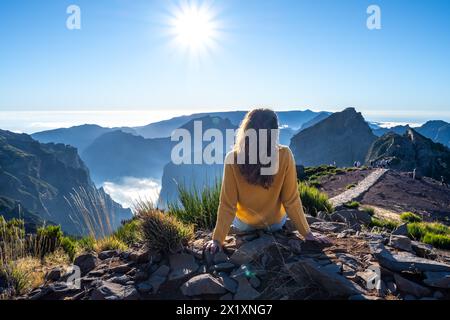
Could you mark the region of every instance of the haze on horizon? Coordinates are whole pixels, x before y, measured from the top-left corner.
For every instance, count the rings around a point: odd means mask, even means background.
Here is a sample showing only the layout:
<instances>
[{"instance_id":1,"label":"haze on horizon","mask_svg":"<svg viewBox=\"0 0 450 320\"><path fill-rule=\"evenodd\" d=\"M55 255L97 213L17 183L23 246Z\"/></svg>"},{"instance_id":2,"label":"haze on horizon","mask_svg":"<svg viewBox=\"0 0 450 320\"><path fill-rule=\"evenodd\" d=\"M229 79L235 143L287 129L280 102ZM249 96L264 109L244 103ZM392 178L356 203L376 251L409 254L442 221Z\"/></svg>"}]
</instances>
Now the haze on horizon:
<instances>
[{"instance_id":1,"label":"haze on horizon","mask_svg":"<svg viewBox=\"0 0 450 320\"><path fill-rule=\"evenodd\" d=\"M81 8L81 30L66 29L67 8L73 1L49 1L30 2L19 0L2 3L0 13L0 128L31 133L36 131L85 123L94 123L106 126L126 126L143 125L178 115L212 111L245 110L255 106L267 106L279 110L337 111L353 106L371 121L420 123L434 119L450 120L450 63L450 2L443 0L429 2L400 0L396 1L379 0L375 2L381 9L382 30L370 30L366 28L367 8L373 1L293 0L271 1L206 0L100 1L76 0L75 4Z\"/></svg>"}]
</instances>

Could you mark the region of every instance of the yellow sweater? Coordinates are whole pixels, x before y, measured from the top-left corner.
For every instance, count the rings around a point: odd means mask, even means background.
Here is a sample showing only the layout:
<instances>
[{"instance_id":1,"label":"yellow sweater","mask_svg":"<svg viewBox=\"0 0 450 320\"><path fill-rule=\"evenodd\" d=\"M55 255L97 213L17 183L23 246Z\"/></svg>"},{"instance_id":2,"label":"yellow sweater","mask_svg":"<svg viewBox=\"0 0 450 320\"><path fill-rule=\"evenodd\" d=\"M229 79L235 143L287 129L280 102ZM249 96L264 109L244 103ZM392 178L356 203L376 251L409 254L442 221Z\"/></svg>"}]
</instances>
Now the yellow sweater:
<instances>
[{"instance_id":1,"label":"yellow sweater","mask_svg":"<svg viewBox=\"0 0 450 320\"><path fill-rule=\"evenodd\" d=\"M225 164L220 200L216 225L213 235L213 239L223 243L230 229L230 227L235 217L252 226L263 229L273 224L280 223L286 213L302 236L310 232L309 226L304 213L297 186L297 178L295 162L292 154L289 148L285 146L280 146L279 151L279 169L270 188L266 189L260 186L249 184L241 174L237 164ZM233 155L229 153L228 157Z\"/></svg>"}]
</instances>

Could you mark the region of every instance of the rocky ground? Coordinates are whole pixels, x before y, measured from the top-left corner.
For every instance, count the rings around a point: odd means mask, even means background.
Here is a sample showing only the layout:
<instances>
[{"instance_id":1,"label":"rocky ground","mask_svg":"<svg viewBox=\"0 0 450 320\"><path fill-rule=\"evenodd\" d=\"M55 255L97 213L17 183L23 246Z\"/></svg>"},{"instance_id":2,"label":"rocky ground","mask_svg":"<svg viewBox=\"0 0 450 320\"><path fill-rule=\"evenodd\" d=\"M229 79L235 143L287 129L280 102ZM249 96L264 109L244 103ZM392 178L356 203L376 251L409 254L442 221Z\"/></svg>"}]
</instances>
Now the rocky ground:
<instances>
[{"instance_id":1,"label":"rocky ground","mask_svg":"<svg viewBox=\"0 0 450 320\"><path fill-rule=\"evenodd\" d=\"M435 299L450 299L450 255L443 251L438 252L428 245L412 241L403 234L401 227L393 233L376 233L364 226L370 221L370 217L365 211L349 210L340 210L331 215L320 215L324 220L308 216L313 231L327 235L333 242L328 246L303 241L288 223L283 231L275 233L258 232L242 234L231 232L226 241L224 252L211 255L202 251L204 243L211 237L209 233L197 231L196 240L173 254L165 255L148 251L143 244L125 252L107 251L98 254L88 253L76 258L74 264L81 268L80 288L67 281L71 275L60 269L51 270L47 275L46 283L21 299L47 300L54 299L85 300L206 299L239 300L270 299L340 299L361 300L384 299L396 300Z\"/></svg>"}]
</instances>

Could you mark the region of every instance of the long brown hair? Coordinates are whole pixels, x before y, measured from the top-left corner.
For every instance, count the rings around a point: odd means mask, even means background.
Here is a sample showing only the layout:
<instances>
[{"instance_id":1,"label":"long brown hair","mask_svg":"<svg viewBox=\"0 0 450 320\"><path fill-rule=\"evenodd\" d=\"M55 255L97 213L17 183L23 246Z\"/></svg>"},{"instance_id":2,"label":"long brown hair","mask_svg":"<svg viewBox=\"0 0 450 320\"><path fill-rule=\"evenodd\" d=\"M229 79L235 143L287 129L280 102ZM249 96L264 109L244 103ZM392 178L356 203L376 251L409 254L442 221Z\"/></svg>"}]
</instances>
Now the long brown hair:
<instances>
[{"instance_id":1,"label":"long brown hair","mask_svg":"<svg viewBox=\"0 0 450 320\"><path fill-rule=\"evenodd\" d=\"M267 134L267 156L272 158L273 142L277 153L278 151L278 131L279 127L278 118L275 112L269 109L254 109L246 114L237 132L236 141L234 148L235 160L237 159L237 155L241 153L245 153L245 159L244 163L237 163L240 171L243 176L248 183L261 186L267 189L271 186L274 180L274 175L261 175L261 168L267 167L271 164L262 164L260 157L260 138L261 130L266 130ZM257 137L256 146L257 154L256 163L251 163L249 154L250 150L250 140L247 133L250 128L257 132L256 139ZM273 141L272 130L276 130L277 133L275 141Z\"/></svg>"}]
</instances>

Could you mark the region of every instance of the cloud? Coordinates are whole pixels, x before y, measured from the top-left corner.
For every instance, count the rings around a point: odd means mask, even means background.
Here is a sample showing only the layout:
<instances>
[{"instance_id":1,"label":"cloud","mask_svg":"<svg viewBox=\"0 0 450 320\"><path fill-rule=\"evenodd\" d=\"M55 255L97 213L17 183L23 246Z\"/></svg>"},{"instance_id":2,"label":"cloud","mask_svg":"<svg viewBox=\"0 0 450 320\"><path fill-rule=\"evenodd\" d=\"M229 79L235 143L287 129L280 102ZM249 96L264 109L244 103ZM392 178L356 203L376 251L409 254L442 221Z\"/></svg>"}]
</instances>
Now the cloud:
<instances>
[{"instance_id":1,"label":"cloud","mask_svg":"<svg viewBox=\"0 0 450 320\"><path fill-rule=\"evenodd\" d=\"M149 200L155 203L158 199L159 194L161 187L160 181L153 179L142 179L131 177L123 177L120 181L116 182L111 182L107 181L103 183L103 187L106 192L112 197L112 199L121 204L125 207L131 207L138 200Z\"/></svg>"}]
</instances>

